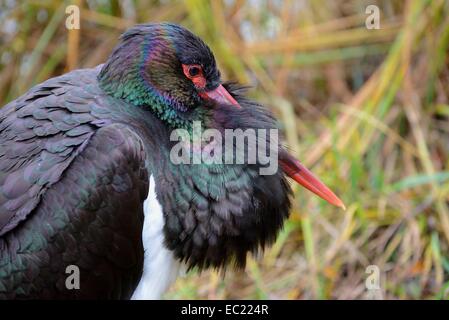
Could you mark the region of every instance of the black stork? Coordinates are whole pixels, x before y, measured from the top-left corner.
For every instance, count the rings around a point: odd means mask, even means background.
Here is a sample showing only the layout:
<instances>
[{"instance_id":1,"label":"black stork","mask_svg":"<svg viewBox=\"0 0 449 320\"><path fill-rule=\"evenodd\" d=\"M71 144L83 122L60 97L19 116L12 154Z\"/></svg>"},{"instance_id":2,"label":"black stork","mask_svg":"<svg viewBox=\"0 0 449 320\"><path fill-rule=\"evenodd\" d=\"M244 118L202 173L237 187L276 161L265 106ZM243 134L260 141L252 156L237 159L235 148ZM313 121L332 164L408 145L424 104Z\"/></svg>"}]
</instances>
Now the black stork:
<instances>
[{"instance_id":1,"label":"black stork","mask_svg":"<svg viewBox=\"0 0 449 320\"><path fill-rule=\"evenodd\" d=\"M175 164L170 159L170 151L174 143L169 137L175 128L191 129L193 121L200 121L205 127L220 130L242 128L276 128L276 122L269 112L258 104L245 98L238 86L222 82L212 52L202 40L184 28L170 23L138 25L126 31L106 63L91 69L76 70L39 84L0 110L0 299L48 298L67 299L101 298L120 299L158 299L176 277L180 264L201 269L210 267L225 268L228 264L243 268L248 252L254 252L273 242L289 213L291 192L286 175L334 205L344 207L340 199L286 151L282 144L276 144L280 168L271 175L259 175L260 163L190 164ZM79 288L66 288L67 266L79 267Z\"/></svg>"}]
</instances>

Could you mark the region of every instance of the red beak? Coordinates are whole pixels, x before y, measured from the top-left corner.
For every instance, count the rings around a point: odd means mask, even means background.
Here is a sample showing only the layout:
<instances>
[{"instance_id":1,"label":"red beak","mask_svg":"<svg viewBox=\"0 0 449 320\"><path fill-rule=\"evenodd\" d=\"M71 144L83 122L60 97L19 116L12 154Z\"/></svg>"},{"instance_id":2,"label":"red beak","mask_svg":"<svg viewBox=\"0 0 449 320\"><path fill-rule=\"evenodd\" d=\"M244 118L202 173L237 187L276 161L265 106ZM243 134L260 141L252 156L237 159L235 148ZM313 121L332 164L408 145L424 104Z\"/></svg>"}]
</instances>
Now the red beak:
<instances>
[{"instance_id":1,"label":"red beak","mask_svg":"<svg viewBox=\"0 0 449 320\"><path fill-rule=\"evenodd\" d=\"M217 88L209 91L204 91L200 93L200 96L206 99L210 99L215 101L221 104L229 104L233 105L237 107L240 107L239 103L235 100L225 88L221 85L220 84Z\"/></svg>"},{"instance_id":2,"label":"red beak","mask_svg":"<svg viewBox=\"0 0 449 320\"><path fill-rule=\"evenodd\" d=\"M284 172L290 177L301 185L314 193L323 199L332 204L345 210L346 208L343 202L323 183L310 171L304 166L296 159L285 151L281 152L279 155L280 159L279 160L282 168Z\"/></svg>"},{"instance_id":3,"label":"red beak","mask_svg":"<svg viewBox=\"0 0 449 320\"><path fill-rule=\"evenodd\" d=\"M328 202L338 207L345 209L344 203L323 183L296 159L285 151L281 151L279 155L279 159L281 167L286 174L301 185ZM213 100L221 104L230 104L240 108L239 104L221 84L216 89L209 91L205 91L199 94L204 98Z\"/></svg>"}]
</instances>

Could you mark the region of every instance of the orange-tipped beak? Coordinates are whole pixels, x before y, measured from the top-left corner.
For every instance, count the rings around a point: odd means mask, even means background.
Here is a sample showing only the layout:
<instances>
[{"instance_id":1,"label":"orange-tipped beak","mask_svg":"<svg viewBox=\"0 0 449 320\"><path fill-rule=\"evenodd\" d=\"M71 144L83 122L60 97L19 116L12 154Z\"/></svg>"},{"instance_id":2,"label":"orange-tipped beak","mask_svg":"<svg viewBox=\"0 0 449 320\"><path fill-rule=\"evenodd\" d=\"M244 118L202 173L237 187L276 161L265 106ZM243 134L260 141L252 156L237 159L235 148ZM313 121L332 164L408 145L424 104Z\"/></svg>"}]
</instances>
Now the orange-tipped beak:
<instances>
[{"instance_id":1,"label":"orange-tipped beak","mask_svg":"<svg viewBox=\"0 0 449 320\"><path fill-rule=\"evenodd\" d=\"M346 208L343 202L323 183L310 171L297 160L287 153L283 152L280 159L280 163L283 170L286 174L301 185L317 195L328 202L332 204L345 210Z\"/></svg>"},{"instance_id":2,"label":"orange-tipped beak","mask_svg":"<svg viewBox=\"0 0 449 320\"><path fill-rule=\"evenodd\" d=\"M301 185L314 193L323 199L332 204L345 210L346 209L344 203L323 183L317 178L311 172L292 156L284 151L279 154L279 159L281 167L286 174ZM241 107L239 104L223 86L219 85L216 89L209 91L205 91L200 94L203 98L210 99L222 104L228 104L233 105L239 108Z\"/></svg>"}]
</instances>

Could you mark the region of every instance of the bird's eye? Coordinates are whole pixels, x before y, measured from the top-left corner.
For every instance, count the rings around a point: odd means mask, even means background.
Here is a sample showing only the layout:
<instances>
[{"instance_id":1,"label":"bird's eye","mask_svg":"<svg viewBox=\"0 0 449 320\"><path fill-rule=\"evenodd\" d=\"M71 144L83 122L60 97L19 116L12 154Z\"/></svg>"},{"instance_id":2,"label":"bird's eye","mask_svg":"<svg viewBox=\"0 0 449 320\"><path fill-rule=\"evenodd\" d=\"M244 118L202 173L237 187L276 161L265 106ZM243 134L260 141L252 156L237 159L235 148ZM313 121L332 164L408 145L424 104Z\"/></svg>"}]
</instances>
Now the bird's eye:
<instances>
[{"instance_id":1,"label":"bird's eye","mask_svg":"<svg viewBox=\"0 0 449 320\"><path fill-rule=\"evenodd\" d=\"M193 64L187 65L183 64L182 67L183 67L183 71L186 77L190 79L192 79L199 76L202 76L202 68L201 66L197 64Z\"/></svg>"},{"instance_id":2,"label":"bird's eye","mask_svg":"<svg viewBox=\"0 0 449 320\"><path fill-rule=\"evenodd\" d=\"M182 64L183 72L186 77L191 80L197 89L203 89L206 85L206 81L207 83L205 76L203 75L203 71L201 66L197 64L189 64L191 65Z\"/></svg>"},{"instance_id":3,"label":"bird's eye","mask_svg":"<svg viewBox=\"0 0 449 320\"><path fill-rule=\"evenodd\" d=\"M190 76L193 77L194 77L200 74L200 70L201 71L199 67L195 66L191 66L188 71Z\"/></svg>"}]
</instances>

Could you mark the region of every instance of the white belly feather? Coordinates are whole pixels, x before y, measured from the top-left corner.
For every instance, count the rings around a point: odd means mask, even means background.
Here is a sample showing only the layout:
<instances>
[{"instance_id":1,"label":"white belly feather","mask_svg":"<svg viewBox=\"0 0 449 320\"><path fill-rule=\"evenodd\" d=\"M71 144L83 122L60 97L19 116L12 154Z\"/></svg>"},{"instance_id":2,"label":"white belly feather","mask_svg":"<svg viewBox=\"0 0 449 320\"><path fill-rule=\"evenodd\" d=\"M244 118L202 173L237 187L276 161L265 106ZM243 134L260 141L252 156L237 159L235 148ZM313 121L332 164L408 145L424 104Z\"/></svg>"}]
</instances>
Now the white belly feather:
<instances>
[{"instance_id":1,"label":"white belly feather","mask_svg":"<svg viewBox=\"0 0 449 320\"><path fill-rule=\"evenodd\" d=\"M144 249L144 262L143 273L139 283L133 294L131 299L135 300L160 299L162 295L176 278L179 271L180 264L175 258L172 252L165 247L164 242L164 236L163 232L164 220L162 208L156 197L155 188L155 182L152 174L150 180L148 196L144 203L144 221L142 237Z\"/></svg>"}]
</instances>

